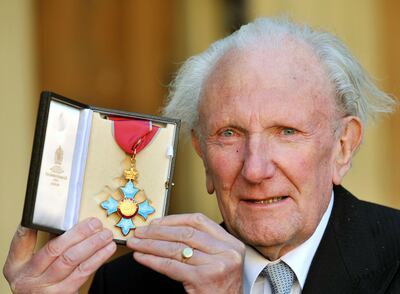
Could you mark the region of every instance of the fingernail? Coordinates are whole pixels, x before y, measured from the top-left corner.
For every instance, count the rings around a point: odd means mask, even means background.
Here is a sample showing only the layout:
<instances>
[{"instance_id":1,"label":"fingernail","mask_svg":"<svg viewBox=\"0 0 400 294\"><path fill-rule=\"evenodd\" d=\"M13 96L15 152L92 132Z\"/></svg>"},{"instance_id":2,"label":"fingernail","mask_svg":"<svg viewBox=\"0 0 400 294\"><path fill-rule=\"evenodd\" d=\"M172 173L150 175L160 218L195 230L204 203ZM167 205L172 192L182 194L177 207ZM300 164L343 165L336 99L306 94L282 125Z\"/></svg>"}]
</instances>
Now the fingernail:
<instances>
[{"instance_id":1,"label":"fingernail","mask_svg":"<svg viewBox=\"0 0 400 294\"><path fill-rule=\"evenodd\" d=\"M146 226L142 227L137 227L134 232L134 235L137 236L141 236L146 232L147 228Z\"/></svg>"},{"instance_id":2,"label":"fingernail","mask_svg":"<svg viewBox=\"0 0 400 294\"><path fill-rule=\"evenodd\" d=\"M106 250L111 252L115 250L116 244L113 242L111 242L111 243L107 245L105 249L106 249Z\"/></svg>"},{"instance_id":3,"label":"fingernail","mask_svg":"<svg viewBox=\"0 0 400 294\"><path fill-rule=\"evenodd\" d=\"M140 241L140 239L136 238L131 238L127 241L131 244L138 244Z\"/></svg>"},{"instance_id":4,"label":"fingernail","mask_svg":"<svg viewBox=\"0 0 400 294\"><path fill-rule=\"evenodd\" d=\"M159 224L161 222L161 218L155 218L157 219L153 219L150 223L150 225L153 224Z\"/></svg>"},{"instance_id":5,"label":"fingernail","mask_svg":"<svg viewBox=\"0 0 400 294\"><path fill-rule=\"evenodd\" d=\"M104 240L109 240L113 236L111 231L109 230L103 230L100 234L100 238Z\"/></svg>"},{"instance_id":6,"label":"fingernail","mask_svg":"<svg viewBox=\"0 0 400 294\"><path fill-rule=\"evenodd\" d=\"M28 229L27 228L22 226L23 225L19 225L17 229L17 235L20 237L22 237L26 235L28 231Z\"/></svg>"},{"instance_id":7,"label":"fingernail","mask_svg":"<svg viewBox=\"0 0 400 294\"><path fill-rule=\"evenodd\" d=\"M134 257L140 257L146 255L144 253L138 252L134 252L133 256L134 254Z\"/></svg>"},{"instance_id":8,"label":"fingernail","mask_svg":"<svg viewBox=\"0 0 400 294\"><path fill-rule=\"evenodd\" d=\"M95 231L102 227L102 224L100 220L96 218L91 218L88 224L93 231Z\"/></svg>"}]
</instances>

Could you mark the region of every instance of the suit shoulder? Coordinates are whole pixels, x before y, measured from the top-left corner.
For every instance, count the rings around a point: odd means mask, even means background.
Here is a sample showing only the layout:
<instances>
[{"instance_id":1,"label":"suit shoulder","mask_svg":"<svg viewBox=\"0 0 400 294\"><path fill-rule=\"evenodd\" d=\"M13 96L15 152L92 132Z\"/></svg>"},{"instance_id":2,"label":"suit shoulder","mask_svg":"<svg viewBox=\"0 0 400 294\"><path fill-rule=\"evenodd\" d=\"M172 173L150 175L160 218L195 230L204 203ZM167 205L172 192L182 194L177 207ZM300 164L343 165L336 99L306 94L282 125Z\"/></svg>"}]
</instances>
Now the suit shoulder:
<instances>
[{"instance_id":1,"label":"suit shoulder","mask_svg":"<svg viewBox=\"0 0 400 294\"><path fill-rule=\"evenodd\" d=\"M372 225L374 223L379 226L384 225L387 231L390 227L394 230L392 233L396 232L394 231L400 232L400 210L378 204L373 203L361 200L359 200L361 208L369 221Z\"/></svg>"},{"instance_id":2,"label":"suit shoulder","mask_svg":"<svg viewBox=\"0 0 400 294\"><path fill-rule=\"evenodd\" d=\"M358 199L348 191L341 187L335 187L335 203L337 199L339 211L341 211L340 216L349 218L352 217L358 218L361 222L365 222L369 224L374 225L380 226L381 225L392 226L395 231L400 230L400 210L374 203Z\"/></svg>"},{"instance_id":3,"label":"suit shoulder","mask_svg":"<svg viewBox=\"0 0 400 294\"><path fill-rule=\"evenodd\" d=\"M358 199L349 192L340 186L335 191L335 202L336 206L334 220L335 231L342 248L354 255L360 255L360 260L366 258L372 259L374 255L379 261L389 264L395 261L400 261L400 211L392 208ZM350 248L355 246L360 249L356 253Z\"/></svg>"}]
</instances>

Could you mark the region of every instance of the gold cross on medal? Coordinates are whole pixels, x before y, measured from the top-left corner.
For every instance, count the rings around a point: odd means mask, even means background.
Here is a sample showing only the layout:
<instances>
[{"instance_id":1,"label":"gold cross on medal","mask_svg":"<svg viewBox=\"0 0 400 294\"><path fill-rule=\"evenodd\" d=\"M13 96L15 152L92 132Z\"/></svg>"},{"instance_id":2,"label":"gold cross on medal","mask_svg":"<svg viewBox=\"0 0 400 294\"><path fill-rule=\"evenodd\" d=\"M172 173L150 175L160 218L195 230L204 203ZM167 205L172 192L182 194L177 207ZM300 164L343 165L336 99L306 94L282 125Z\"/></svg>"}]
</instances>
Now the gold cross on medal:
<instances>
[{"instance_id":1,"label":"gold cross on medal","mask_svg":"<svg viewBox=\"0 0 400 294\"><path fill-rule=\"evenodd\" d=\"M135 182L136 182L136 177L137 179L138 173L137 171L132 165L129 170L125 170L124 173L125 177L127 180L131 180Z\"/></svg>"}]
</instances>

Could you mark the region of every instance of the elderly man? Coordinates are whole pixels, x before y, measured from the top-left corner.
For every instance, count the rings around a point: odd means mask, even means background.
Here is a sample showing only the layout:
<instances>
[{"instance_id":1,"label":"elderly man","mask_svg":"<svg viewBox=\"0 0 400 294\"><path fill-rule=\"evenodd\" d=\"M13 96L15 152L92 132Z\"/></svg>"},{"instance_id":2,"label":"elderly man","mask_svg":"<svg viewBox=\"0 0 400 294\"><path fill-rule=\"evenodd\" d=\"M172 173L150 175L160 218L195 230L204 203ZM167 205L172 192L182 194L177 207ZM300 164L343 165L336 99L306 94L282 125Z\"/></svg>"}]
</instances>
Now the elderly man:
<instances>
[{"instance_id":1,"label":"elderly man","mask_svg":"<svg viewBox=\"0 0 400 294\"><path fill-rule=\"evenodd\" d=\"M284 20L259 19L245 26L230 36L213 44L208 50L188 60L180 70L173 84L169 101L165 111L166 115L182 118L184 127L191 133L193 145L205 165L207 192L216 194L224 222L222 227L200 214L174 215L152 221L149 226L136 229L134 238L128 240L127 244L135 254L122 257L104 266L97 272L91 289L93 293L144 292L239 293L393 293L400 288L400 215L398 211L358 200L340 185L351 164L352 158L360 144L366 119L378 112L389 112L394 102L373 84L345 47L332 35L300 26ZM22 229L15 237L5 269L6 276L16 291L50 292L61 289L72 291L77 289L86 279L115 249L107 233L95 219L77 225L74 229L53 240L35 255L22 254L21 250L32 245L32 232Z\"/></svg>"}]
</instances>

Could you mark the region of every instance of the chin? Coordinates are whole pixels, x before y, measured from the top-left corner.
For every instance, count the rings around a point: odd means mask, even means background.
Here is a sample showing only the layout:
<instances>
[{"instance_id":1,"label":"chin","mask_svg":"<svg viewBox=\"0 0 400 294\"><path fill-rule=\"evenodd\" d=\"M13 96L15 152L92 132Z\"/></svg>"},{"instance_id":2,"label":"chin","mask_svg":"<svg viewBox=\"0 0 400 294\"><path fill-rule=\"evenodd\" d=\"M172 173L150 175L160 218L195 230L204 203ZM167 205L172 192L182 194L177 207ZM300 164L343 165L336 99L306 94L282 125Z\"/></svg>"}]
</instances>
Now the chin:
<instances>
[{"instance_id":1,"label":"chin","mask_svg":"<svg viewBox=\"0 0 400 294\"><path fill-rule=\"evenodd\" d=\"M254 247L271 247L280 246L283 244L288 244L293 243L294 239L298 239L299 231L301 230L299 224L296 219L292 219L291 221L278 223L274 222L270 224L265 222L261 223L245 222L236 222L232 228L228 227L232 232L235 236L245 243Z\"/></svg>"}]
</instances>

